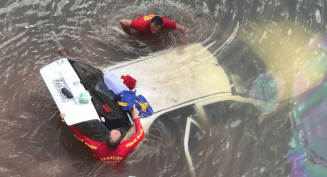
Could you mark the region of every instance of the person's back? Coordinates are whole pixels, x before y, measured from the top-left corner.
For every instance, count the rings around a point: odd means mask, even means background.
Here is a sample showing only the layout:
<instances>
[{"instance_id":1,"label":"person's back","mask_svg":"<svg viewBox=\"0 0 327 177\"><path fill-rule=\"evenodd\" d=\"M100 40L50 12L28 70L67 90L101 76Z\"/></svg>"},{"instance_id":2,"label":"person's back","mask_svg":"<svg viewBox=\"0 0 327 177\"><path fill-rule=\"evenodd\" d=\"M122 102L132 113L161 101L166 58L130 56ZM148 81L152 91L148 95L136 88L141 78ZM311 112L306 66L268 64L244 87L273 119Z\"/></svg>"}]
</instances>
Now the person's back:
<instances>
[{"instance_id":1,"label":"person's back","mask_svg":"<svg viewBox=\"0 0 327 177\"><path fill-rule=\"evenodd\" d=\"M120 142L122 138L120 132L117 130L111 130L109 134L106 142L102 142L93 140L82 133L79 130L76 126L72 125L70 128L75 137L83 143L92 153L95 159L99 161L114 162L123 162L137 145L143 139L145 135L142 126L138 117L139 112L134 105L133 111L133 115L135 124L136 132L130 139L122 142ZM65 116L66 115L61 113L62 121Z\"/></svg>"}]
</instances>

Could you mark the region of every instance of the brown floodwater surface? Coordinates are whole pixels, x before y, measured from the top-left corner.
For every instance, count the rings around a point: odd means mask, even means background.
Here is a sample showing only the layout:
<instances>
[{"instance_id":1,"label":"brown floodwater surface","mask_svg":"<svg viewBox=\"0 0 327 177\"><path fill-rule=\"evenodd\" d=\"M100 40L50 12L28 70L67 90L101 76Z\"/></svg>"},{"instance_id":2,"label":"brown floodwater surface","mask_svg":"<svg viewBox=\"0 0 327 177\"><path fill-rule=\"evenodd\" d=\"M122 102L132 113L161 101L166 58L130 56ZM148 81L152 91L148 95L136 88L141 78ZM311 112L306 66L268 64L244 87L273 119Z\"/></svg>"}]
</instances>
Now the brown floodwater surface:
<instances>
[{"instance_id":1,"label":"brown floodwater surface","mask_svg":"<svg viewBox=\"0 0 327 177\"><path fill-rule=\"evenodd\" d=\"M326 11L318 2L277 0L210 0L190 1L186 0L176 1L165 0L151 1L127 0L123 1L105 0L1 0L0 5L0 141L0 176L114 176L121 177L132 176L141 177L148 176L187 177L192 176L183 148L185 127L180 124L185 124L187 117L197 118L197 114L187 107L166 114L155 120L144 140L135 150L127 160L123 172L117 173L105 164L95 161L92 155L72 134L68 126L60 120L60 113L39 73L41 68L60 58L57 50L68 49L68 58L101 69L126 61L134 60L141 57L179 47L179 42L181 35L179 31L163 31L154 35L145 36L134 34L139 42L132 42L121 34L120 19L134 19L137 15L153 13L163 16L185 26L187 30L187 44L201 43L213 53L222 67L235 84L234 94L250 98L252 85L257 78L270 71L280 74L284 84L282 97L269 113L264 114L252 105L228 102L207 107L213 122L206 127L203 137L198 132L191 132L190 136L195 137L190 146L196 176L232 177L237 176L288 176L292 170L292 164L287 162L287 153L291 148L289 144L292 134L290 117L292 108L291 101L293 84L297 74L294 68L311 56L306 50L306 46L314 33L326 31L324 17ZM222 48L219 48L234 31L238 23L239 27L235 38ZM234 107L247 110L245 114L238 114ZM84 126L82 131L87 131L89 126Z\"/></svg>"}]
</instances>

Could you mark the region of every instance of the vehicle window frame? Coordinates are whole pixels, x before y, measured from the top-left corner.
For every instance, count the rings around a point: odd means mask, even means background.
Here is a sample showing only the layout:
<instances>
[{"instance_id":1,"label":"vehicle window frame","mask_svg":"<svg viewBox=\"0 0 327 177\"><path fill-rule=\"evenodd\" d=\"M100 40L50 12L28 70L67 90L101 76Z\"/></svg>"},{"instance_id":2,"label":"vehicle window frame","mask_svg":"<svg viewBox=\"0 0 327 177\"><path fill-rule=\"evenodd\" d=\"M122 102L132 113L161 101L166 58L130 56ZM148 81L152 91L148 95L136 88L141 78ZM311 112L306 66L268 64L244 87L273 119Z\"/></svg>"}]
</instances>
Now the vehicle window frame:
<instances>
[{"instance_id":1,"label":"vehicle window frame","mask_svg":"<svg viewBox=\"0 0 327 177\"><path fill-rule=\"evenodd\" d=\"M187 117L186 128L185 126L184 143L184 151L186 158L187 161L190 169L191 176L193 177L197 176L196 175L193 165L193 161L189 151L189 139L192 122L196 127L198 127L202 134L203 136L205 133L203 129L198 122L196 122L193 118L189 117Z\"/></svg>"},{"instance_id":2,"label":"vehicle window frame","mask_svg":"<svg viewBox=\"0 0 327 177\"><path fill-rule=\"evenodd\" d=\"M200 122L197 122L193 119L189 117L187 119L184 138L184 150L187 161L190 168L191 176L193 177L197 176L196 175L193 165L193 162L190 153L189 154L188 143L191 125L192 123L199 128L204 136L205 132L202 127L207 127L208 125L208 119L206 116L205 109L204 111L203 106L218 102L227 101L236 101L244 103L248 103L253 104L254 102L253 100L236 95L226 95L224 96L220 96L211 98L195 103L193 106L195 110L198 115L199 119Z\"/></svg>"},{"instance_id":3,"label":"vehicle window frame","mask_svg":"<svg viewBox=\"0 0 327 177\"><path fill-rule=\"evenodd\" d=\"M249 103L254 105L256 104L256 100L253 100L236 95L232 95L228 96L216 97L206 100L196 103L195 104L195 109L198 114L201 121L202 121L201 124L204 124L202 125L207 126L208 124L208 119L206 116L205 109L204 111L203 106L214 103L224 101L236 101L244 103Z\"/></svg>"}]
</instances>

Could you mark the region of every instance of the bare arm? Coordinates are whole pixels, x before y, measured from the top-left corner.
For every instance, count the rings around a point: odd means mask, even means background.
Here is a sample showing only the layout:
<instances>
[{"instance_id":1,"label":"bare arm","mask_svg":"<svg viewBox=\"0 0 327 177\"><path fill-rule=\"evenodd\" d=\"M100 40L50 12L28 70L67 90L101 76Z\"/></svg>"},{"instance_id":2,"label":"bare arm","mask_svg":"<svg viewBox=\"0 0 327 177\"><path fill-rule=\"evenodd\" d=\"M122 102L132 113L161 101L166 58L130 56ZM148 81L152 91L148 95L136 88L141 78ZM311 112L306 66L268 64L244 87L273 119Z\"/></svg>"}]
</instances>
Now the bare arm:
<instances>
[{"instance_id":1,"label":"bare arm","mask_svg":"<svg viewBox=\"0 0 327 177\"><path fill-rule=\"evenodd\" d=\"M187 41L186 35L186 31L184 26L177 23L176 24L176 29L180 31L182 32L180 33L182 33L180 38L179 41L180 46L179 49L179 53L181 54L185 51L183 50L186 45Z\"/></svg>"},{"instance_id":2,"label":"bare arm","mask_svg":"<svg viewBox=\"0 0 327 177\"><path fill-rule=\"evenodd\" d=\"M125 33L128 33L126 34L131 35L131 29L130 31L131 23L132 20L124 19L123 18L120 22L121 26Z\"/></svg>"},{"instance_id":3,"label":"bare arm","mask_svg":"<svg viewBox=\"0 0 327 177\"><path fill-rule=\"evenodd\" d=\"M176 29L181 31L184 36L186 34L185 27L184 26L177 23L176 24Z\"/></svg>"}]
</instances>

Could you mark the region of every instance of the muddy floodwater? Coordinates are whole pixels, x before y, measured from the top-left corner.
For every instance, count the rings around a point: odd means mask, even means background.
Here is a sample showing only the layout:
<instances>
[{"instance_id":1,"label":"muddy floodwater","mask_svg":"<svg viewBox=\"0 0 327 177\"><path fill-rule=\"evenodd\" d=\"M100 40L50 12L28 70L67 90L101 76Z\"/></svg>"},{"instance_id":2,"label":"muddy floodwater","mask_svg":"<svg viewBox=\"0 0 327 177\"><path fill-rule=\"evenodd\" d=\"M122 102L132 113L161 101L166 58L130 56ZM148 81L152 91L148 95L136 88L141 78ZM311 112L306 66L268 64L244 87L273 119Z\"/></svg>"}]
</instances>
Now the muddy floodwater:
<instances>
[{"instance_id":1,"label":"muddy floodwater","mask_svg":"<svg viewBox=\"0 0 327 177\"><path fill-rule=\"evenodd\" d=\"M326 1L319 0L149 0L0 0L0 6L0 176L83 176L188 177L237 177L270 176L283 177L326 176L327 172L327 117L327 46L325 9ZM140 14L157 14L172 20L186 27L187 45L200 43L213 55L228 77L233 95L257 101L247 102L228 100L205 104L201 107L208 122L204 126L196 124L185 127L189 118L196 121L202 118L194 108L195 104L170 111L158 117L150 126L145 138L126 161L124 170L119 173L113 171L105 164L95 161L91 153L72 134L68 126L60 120L60 113L47 88L39 72L41 68L61 58L58 52L67 49L67 58L101 69L123 62L130 61L179 48L181 35L179 31L163 31L154 35L146 36L135 34L137 42L127 39L122 33L119 21L123 19L133 19ZM84 132L90 130L88 125L81 125ZM197 87L207 87L193 83Z\"/></svg>"}]
</instances>

